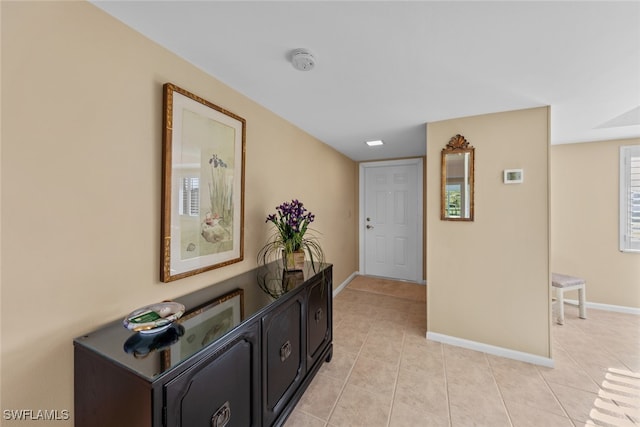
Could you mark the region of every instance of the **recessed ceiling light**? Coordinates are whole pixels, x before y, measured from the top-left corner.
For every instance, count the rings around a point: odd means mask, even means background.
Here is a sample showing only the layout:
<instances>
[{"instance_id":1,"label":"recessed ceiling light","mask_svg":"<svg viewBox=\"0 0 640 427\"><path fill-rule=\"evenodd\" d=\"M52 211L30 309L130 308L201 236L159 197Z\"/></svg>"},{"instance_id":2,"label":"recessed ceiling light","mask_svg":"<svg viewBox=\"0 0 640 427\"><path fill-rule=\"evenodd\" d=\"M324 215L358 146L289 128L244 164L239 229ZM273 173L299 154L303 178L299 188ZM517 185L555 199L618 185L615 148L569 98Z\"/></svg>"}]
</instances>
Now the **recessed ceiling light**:
<instances>
[{"instance_id":1,"label":"recessed ceiling light","mask_svg":"<svg viewBox=\"0 0 640 427\"><path fill-rule=\"evenodd\" d=\"M380 146L384 144L385 143L381 140L372 140L370 141L366 141L366 144L371 147L374 146Z\"/></svg>"}]
</instances>

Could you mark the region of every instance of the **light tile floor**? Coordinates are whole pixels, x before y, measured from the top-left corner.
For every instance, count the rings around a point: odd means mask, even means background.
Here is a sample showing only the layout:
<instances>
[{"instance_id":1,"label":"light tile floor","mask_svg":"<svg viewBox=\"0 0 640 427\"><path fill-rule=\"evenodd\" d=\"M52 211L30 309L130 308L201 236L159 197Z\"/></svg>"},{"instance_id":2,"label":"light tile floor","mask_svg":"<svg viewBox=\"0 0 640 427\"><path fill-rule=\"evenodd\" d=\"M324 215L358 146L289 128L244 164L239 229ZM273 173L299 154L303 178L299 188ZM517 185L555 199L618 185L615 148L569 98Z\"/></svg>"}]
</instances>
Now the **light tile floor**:
<instances>
[{"instance_id":1,"label":"light tile floor","mask_svg":"<svg viewBox=\"0 0 640 427\"><path fill-rule=\"evenodd\" d=\"M426 340L426 290L424 286L359 276L334 298L334 351L332 361L322 367L287 422L285 427L387 427L422 427L437 426L460 427L482 426L493 427L640 426L640 316L590 309L586 320L577 318L577 308L565 307L565 326L553 325L552 333L555 368L551 369Z\"/></svg>"}]
</instances>

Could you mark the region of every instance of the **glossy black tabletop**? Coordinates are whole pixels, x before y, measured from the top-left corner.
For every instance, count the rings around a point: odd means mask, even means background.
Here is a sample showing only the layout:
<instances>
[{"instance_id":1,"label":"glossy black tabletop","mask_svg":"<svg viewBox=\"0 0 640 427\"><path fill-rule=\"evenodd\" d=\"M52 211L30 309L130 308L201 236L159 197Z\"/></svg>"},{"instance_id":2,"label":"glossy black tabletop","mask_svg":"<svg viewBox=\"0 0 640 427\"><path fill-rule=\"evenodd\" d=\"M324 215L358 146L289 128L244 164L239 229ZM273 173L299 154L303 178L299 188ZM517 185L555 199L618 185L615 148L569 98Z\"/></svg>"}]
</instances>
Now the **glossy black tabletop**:
<instances>
[{"instance_id":1,"label":"glossy black tabletop","mask_svg":"<svg viewBox=\"0 0 640 427\"><path fill-rule=\"evenodd\" d=\"M124 327L122 320L116 320L97 330L74 340L74 344L91 350L151 381L173 367L178 365L202 349L212 345L227 336L241 324L257 318L279 296L283 296L315 276L322 274L331 264L315 265L314 269L308 261L303 270L294 272L284 272L273 265L252 270L202 289L175 299L175 301L184 304L186 310L182 317L161 332L152 333L132 332ZM158 301L149 301L150 305ZM123 318L129 313L123 313Z\"/></svg>"}]
</instances>

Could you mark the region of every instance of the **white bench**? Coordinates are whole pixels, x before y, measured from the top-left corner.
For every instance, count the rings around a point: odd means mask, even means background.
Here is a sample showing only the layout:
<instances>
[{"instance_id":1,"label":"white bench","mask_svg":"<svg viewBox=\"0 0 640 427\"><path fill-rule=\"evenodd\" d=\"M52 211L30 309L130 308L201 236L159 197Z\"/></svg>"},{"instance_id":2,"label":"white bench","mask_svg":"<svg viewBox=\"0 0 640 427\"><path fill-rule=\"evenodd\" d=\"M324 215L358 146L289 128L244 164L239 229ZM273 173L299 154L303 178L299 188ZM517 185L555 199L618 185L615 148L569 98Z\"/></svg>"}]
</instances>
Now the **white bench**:
<instances>
[{"instance_id":1,"label":"white bench","mask_svg":"<svg viewBox=\"0 0 640 427\"><path fill-rule=\"evenodd\" d=\"M559 315L557 320L557 324L564 325L564 292L574 290L578 290L578 295L579 317L586 320L586 309L585 305L586 299L586 283L584 279L562 274L552 273L552 286L556 289L556 293L559 309Z\"/></svg>"}]
</instances>

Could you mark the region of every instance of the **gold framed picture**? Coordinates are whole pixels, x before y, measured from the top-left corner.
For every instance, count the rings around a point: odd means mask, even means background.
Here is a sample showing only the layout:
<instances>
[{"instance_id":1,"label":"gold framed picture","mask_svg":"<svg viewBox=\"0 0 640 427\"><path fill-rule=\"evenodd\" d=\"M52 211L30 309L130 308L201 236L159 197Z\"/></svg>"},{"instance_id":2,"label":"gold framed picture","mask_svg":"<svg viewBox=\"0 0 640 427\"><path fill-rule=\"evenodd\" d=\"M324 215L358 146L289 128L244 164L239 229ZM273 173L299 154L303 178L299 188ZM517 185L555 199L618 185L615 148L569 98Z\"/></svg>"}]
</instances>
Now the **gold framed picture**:
<instances>
[{"instance_id":1,"label":"gold framed picture","mask_svg":"<svg viewBox=\"0 0 640 427\"><path fill-rule=\"evenodd\" d=\"M163 148L161 280L167 282L193 275L243 260L244 240L244 176L246 123L244 119L171 83L166 83L164 87L163 108Z\"/></svg>"}]
</instances>

